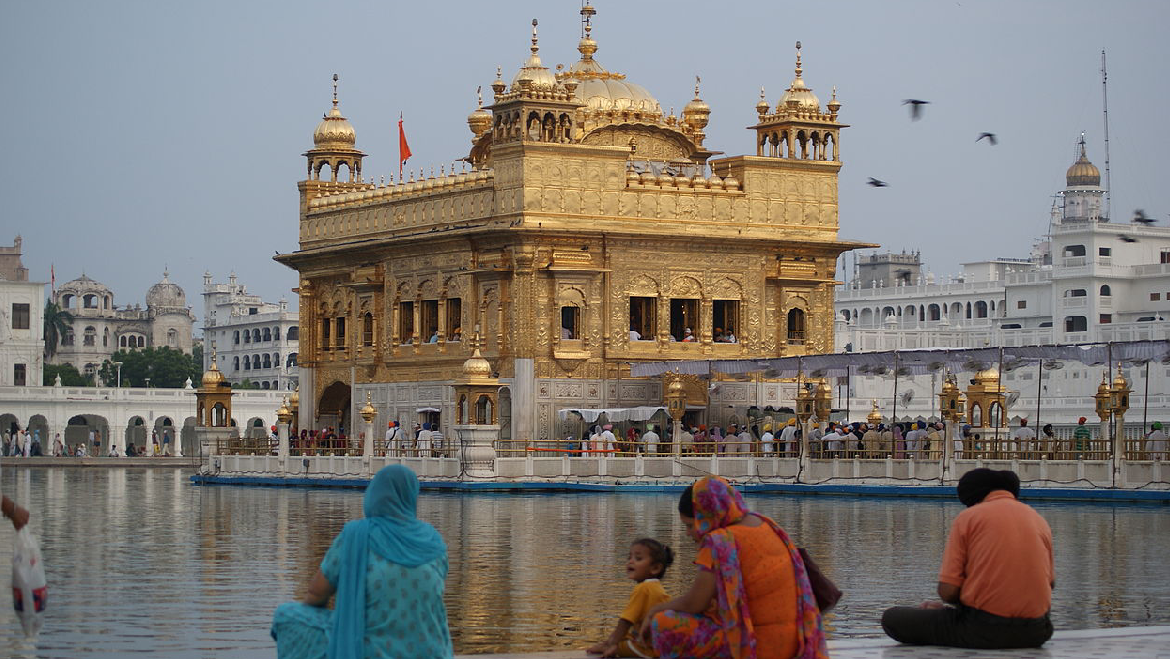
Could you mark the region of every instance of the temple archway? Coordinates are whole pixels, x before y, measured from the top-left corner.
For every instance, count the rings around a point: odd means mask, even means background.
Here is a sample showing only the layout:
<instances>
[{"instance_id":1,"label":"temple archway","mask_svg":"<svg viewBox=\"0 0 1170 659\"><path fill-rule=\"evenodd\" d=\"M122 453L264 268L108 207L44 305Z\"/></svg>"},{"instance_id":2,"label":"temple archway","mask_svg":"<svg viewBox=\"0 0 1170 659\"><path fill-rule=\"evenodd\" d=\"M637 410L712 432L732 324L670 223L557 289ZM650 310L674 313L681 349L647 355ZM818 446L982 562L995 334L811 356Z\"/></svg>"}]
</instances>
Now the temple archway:
<instances>
[{"instance_id":1,"label":"temple archway","mask_svg":"<svg viewBox=\"0 0 1170 659\"><path fill-rule=\"evenodd\" d=\"M350 427L351 387L339 381L335 381L325 388L319 400L318 407L318 427L323 428L329 426L334 427L340 435L343 429L348 431Z\"/></svg>"}]
</instances>

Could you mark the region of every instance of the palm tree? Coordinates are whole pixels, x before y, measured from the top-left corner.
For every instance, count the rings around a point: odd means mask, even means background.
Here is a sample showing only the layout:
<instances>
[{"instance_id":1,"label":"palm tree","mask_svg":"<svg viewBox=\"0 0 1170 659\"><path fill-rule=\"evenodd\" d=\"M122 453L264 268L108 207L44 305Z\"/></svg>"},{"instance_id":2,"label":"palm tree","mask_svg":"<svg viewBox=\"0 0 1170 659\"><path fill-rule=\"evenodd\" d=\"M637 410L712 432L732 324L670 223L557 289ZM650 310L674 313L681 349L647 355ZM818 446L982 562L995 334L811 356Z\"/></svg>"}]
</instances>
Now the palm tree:
<instances>
[{"instance_id":1,"label":"palm tree","mask_svg":"<svg viewBox=\"0 0 1170 659\"><path fill-rule=\"evenodd\" d=\"M43 332L45 344L44 352L46 358L52 358L56 353L62 339L71 328L75 317L67 310L62 308L55 302L48 300L45 305L44 312L44 328Z\"/></svg>"}]
</instances>

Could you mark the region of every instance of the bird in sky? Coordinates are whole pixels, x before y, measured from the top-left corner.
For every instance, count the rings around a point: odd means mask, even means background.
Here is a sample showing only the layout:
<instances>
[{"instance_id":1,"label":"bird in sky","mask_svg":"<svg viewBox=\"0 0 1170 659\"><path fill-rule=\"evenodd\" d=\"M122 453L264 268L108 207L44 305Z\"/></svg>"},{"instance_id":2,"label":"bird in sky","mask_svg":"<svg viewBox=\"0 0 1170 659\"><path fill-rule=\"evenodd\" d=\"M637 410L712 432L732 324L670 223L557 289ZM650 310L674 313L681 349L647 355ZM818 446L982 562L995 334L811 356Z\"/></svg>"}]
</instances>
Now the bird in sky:
<instances>
[{"instance_id":1,"label":"bird in sky","mask_svg":"<svg viewBox=\"0 0 1170 659\"><path fill-rule=\"evenodd\" d=\"M915 121L921 118L923 109L922 106L931 102L918 99L906 99L901 103L904 105L910 105L910 118Z\"/></svg>"},{"instance_id":2,"label":"bird in sky","mask_svg":"<svg viewBox=\"0 0 1170 659\"><path fill-rule=\"evenodd\" d=\"M978 142L986 138L991 146L995 146L998 142L996 134L989 132L982 132L979 136L976 141Z\"/></svg>"},{"instance_id":3,"label":"bird in sky","mask_svg":"<svg viewBox=\"0 0 1170 659\"><path fill-rule=\"evenodd\" d=\"M1125 234L1121 234L1119 237L1120 240L1126 243L1135 243L1138 241L1137 239Z\"/></svg>"},{"instance_id":4,"label":"bird in sky","mask_svg":"<svg viewBox=\"0 0 1170 659\"><path fill-rule=\"evenodd\" d=\"M877 179L873 177L868 177L867 185L877 188L880 187L888 187L888 183L884 181Z\"/></svg>"},{"instance_id":5,"label":"bird in sky","mask_svg":"<svg viewBox=\"0 0 1170 659\"><path fill-rule=\"evenodd\" d=\"M1147 216L1146 215L1143 209L1138 209L1134 211L1133 222L1138 224L1151 225L1157 222L1156 220Z\"/></svg>"}]
</instances>

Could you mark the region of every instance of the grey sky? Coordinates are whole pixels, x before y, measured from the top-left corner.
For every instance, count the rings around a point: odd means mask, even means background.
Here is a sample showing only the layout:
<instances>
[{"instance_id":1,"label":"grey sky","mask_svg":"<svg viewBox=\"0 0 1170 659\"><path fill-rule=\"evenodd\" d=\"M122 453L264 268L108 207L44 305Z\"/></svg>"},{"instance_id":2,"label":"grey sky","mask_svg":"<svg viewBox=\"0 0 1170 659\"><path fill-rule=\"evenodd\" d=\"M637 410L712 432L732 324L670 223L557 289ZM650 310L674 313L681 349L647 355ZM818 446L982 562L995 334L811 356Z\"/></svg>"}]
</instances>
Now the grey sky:
<instances>
[{"instance_id":1,"label":"grey sky","mask_svg":"<svg viewBox=\"0 0 1170 659\"><path fill-rule=\"evenodd\" d=\"M230 270L265 299L291 298L296 275L269 258L296 248L297 194L313 129L329 105L331 73L341 74L341 108L356 128L367 177L397 171L396 119L403 111L415 169L449 163L467 153L470 135L466 123L479 84L488 92L498 63L509 81L527 54L530 20L540 18L541 57L549 68L578 58L580 0L483 2L7 2L0 27L0 59L3 78L0 243L22 233L31 275L46 281L55 262L58 285L84 272L114 288L118 304L141 302L166 265L200 316L203 271L224 282ZM847 129L842 136L841 237L918 250L935 273L957 272L959 262L1002 256L1026 256L1031 242L1046 232L1050 196L1063 186L1079 132L1086 131L1090 159L1104 170L1099 51L1108 50L1114 219L1124 221L1139 207L1166 224L1170 207L1165 175L1170 137L1170 48L1164 34L1170 2L1026 1L652 2L596 1L597 61L651 90L666 111L686 105L697 73L713 112L707 145L730 154L754 153L751 126L761 84L773 104L793 77L794 41L803 41L804 77L825 104L836 85ZM905 97L931 100L923 120L911 123L901 103ZM974 142L981 131L998 132L1000 145ZM869 175L891 183L882 190L863 185Z\"/></svg>"}]
</instances>

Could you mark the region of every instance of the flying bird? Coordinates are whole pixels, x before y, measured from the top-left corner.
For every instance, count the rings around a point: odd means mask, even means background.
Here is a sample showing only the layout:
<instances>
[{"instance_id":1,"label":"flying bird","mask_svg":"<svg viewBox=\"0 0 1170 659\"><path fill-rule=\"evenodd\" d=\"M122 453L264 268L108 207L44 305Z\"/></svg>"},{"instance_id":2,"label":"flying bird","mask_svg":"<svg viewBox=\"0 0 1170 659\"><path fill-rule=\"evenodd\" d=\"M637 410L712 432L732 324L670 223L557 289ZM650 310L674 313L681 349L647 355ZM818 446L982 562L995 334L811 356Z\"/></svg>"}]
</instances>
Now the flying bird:
<instances>
[{"instance_id":1,"label":"flying bird","mask_svg":"<svg viewBox=\"0 0 1170 659\"><path fill-rule=\"evenodd\" d=\"M988 132L984 132L979 135L976 141L978 142L986 138L991 146L995 146L998 142L996 134Z\"/></svg>"},{"instance_id":2,"label":"flying bird","mask_svg":"<svg viewBox=\"0 0 1170 659\"><path fill-rule=\"evenodd\" d=\"M1127 243L1134 243L1138 241L1137 239L1125 234L1121 234L1119 237L1120 240Z\"/></svg>"},{"instance_id":3,"label":"flying bird","mask_svg":"<svg viewBox=\"0 0 1170 659\"><path fill-rule=\"evenodd\" d=\"M1134 211L1133 222L1146 225L1153 225L1157 221L1147 216L1146 215L1143 209L1138 209Z\"/></svg>"},{"instance_id":4,"label":"flying bird","mask_svg":"<svg viewBox=\"0 0 1170 659\"><path fill-rule=\"evenodd\" d=\"M872 177L868 177L867 185L877 188L880 187L888 187L888 183L878 179Z\"/></svg>"},{"instance_id":5,"label":"flying bird","mask_svg":"<svg viewBox=\"0 0 1170 659\"><path fill-rule=\"evenodd\" d=\"M911 105L910 112L911 119L916 121L921 118L923 108L922 106L930 103L929 101L914 99L905 99L902 103L902 105Z\"/></svg>"}]
</instances>

